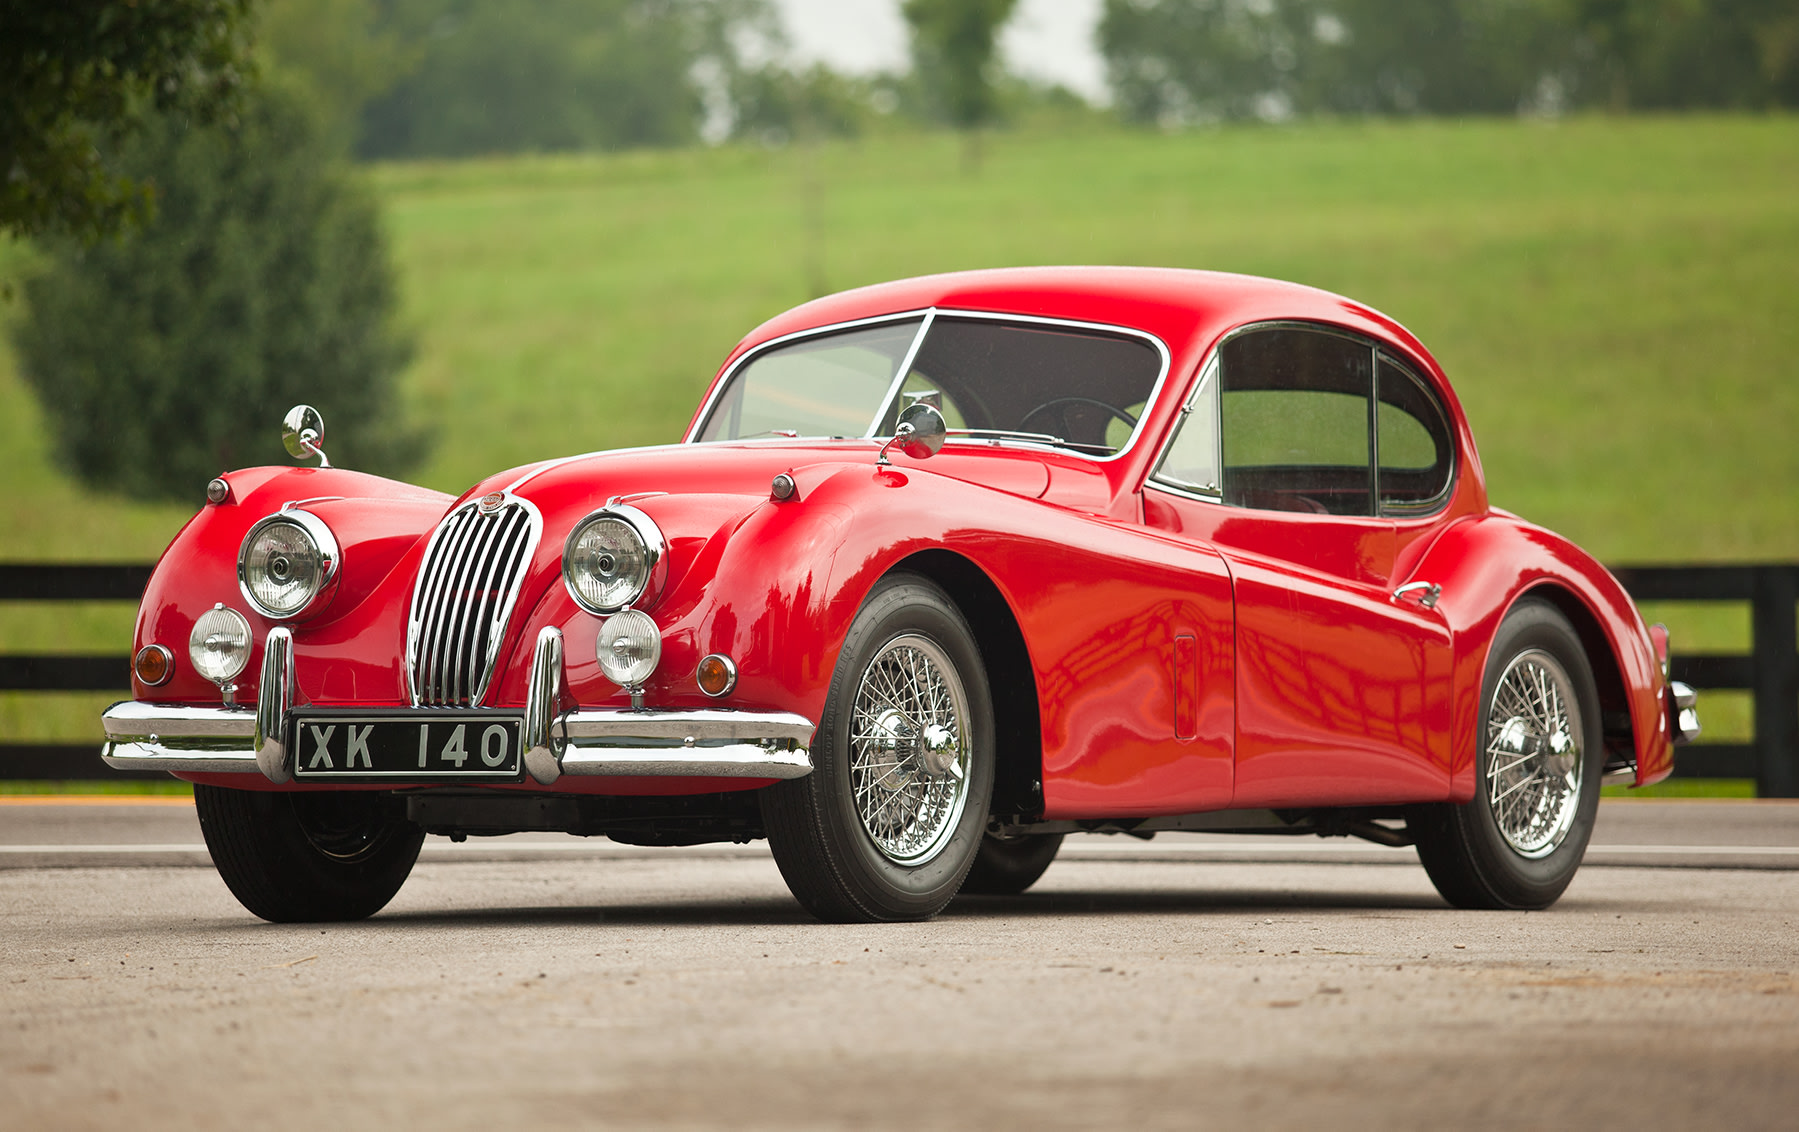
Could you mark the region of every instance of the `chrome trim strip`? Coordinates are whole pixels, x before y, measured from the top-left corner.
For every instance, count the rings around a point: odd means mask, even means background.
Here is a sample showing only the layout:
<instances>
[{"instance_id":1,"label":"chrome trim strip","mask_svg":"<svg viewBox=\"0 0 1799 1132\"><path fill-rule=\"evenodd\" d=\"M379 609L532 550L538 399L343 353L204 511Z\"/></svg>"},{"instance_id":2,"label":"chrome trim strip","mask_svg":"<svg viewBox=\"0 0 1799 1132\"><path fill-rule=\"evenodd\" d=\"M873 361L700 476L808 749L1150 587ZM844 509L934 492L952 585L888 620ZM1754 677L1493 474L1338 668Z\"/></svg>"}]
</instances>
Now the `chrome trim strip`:
<instances>
[{"instance_id":1,"label":"chrome trim strip","mask_svg":"<svg viewBox=\"0 0 1799 1132\"><path fill-rule=\"evenodd\" d=\"M762 739L790 741L809 746L816 725L796 713L743 711L709 708L680 710L587 709L567 713L561 720L564 733L570 741L586 739L657 739L683 741L690 737L696 741Z\"/></svg>"},{"instance_id":2,"label":"chrome trim strip","mask_svg":"<svg viewBox=\"0 0 1799 1132\"><path fill-rule=\"evenodd\" d=\"M556 627L543 627L537 636L529 678L522 737L524 766L532 778L544 786L554 783L561 773L553 730L561 693L563 674L563 634Z\"/></svg>"},{"instance_id":3,"label":"chrome trim strip","mask_svg":"<svg viewBox=\"0 0 1799 1132\"><path fill-rule=\"evenodd\" d=\"M254 752L248 748L227 750L185 749L163 743L145 742L113 742L105 744L102 751L103 760L115 770L157 770L169 772L254 773L259 770Z\"/></svg>"},{"instance_id":4,"label":"chrome trim strip","mask_svg":"<svg viewBox=\"0 0 1799 1132\"><path fill-rule=\"evenodd\" d=\"M754 744L734 744L726 746L686 748L568 748L562 759L562 772L571 775L733 777L791 779L805 776L813 771L810 756L806 749L774 750Z\"/></svg>"},{"instance_id":5,"label":"chrome trim strip","mask_svg":"<svg viewBox=\"0 0 1799 1132\"><path fill-rule=\"evenodd\" d=\"M877 436L889 406L897 399L921 347L937 315L937 311L935 307L927 310L906 352L902 357L888 388L878 405L874 416L864 435L868 437Z\"/></svg>"},{"instance_id":6,"label":"chrome trim strip","mask_svg":"<svg viewBox=\"0 0 1799 1132\"><path fill-rule=\"evenodd\" d=\"M271 628L266 640L259 684L253 747L258 768L273 784L285 783L291 777L287 758L286 721L294 699L292 634L285 627Z\"/></svg>"},{"instance_id":7,"label":"chrome trim strip","mask_svg":"<svg viewBox=\"0 0 1799 1132\"><path fill-rule=\"evenodd\" d=\"M167 705L135 701L124 701L113 705L102 714L103 729L108 740L115 742L136 742L156 739L244 739L243 751L249 752L256 728L255 712L246 707Z\"/></svg>"}]
</instances>

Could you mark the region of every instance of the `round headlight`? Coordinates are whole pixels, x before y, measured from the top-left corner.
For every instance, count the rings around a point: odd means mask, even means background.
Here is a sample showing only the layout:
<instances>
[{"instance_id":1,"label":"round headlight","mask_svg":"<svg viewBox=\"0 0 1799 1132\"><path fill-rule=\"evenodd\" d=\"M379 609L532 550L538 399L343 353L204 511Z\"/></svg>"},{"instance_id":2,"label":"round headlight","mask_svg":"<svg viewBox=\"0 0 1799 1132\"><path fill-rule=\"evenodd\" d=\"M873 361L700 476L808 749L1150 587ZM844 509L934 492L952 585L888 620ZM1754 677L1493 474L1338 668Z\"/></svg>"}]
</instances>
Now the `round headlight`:
<instances>
[{"instance_id":1,"label":"round headlight","mask_svg":"<svg viewBox=\"0 0 1799 1132\"><path fill-rule=\"evenodd\" d=\"M596 647L597 659L606 677L614 683L627 688L641 685L653 674L660 659L661 641L659 629L647 614L636 610L627 610L612 616L602 626Z\"/></svg>"},{"instance_id":2,"label":"round headlight","mask_svg":"<svg viewBox=\"0 0 1799 1132\"><path fill-rule=\"evenodd\" d=\"M240 550L239 567L240 589L251 605L265 616L277 619L293 618L318 607L320 596L335 578L339 558L337 544L328 527L313 514L297 511L284 511L259 522L249 531Z\"/></svg>"},{"instance_id":3,"label":"round headlight","mask_svg":"<svg viewBox=\"0 0 1799 1132\"><path fill-rule=\"evenodd\" d=\"M666 574L666 545L660 530L648 516L635 508L613 505L597 511L577 524L568 537L563 558L563 573L568 592L583 609L596 614L609 614L643 601L653 601Z\"/></svg>"},{"instance_id":4,"label":"round headlight","mask_svg":"<svg viewBox=\"0 0 1799 1132\"><path fill-rule=\"evenodd\" d=\"M243 615L220 604L198 617L189 637L190 658L196 671L213 682L224 685L244 671L249 656L252 630Z\"/></svg>"}]
</instances>

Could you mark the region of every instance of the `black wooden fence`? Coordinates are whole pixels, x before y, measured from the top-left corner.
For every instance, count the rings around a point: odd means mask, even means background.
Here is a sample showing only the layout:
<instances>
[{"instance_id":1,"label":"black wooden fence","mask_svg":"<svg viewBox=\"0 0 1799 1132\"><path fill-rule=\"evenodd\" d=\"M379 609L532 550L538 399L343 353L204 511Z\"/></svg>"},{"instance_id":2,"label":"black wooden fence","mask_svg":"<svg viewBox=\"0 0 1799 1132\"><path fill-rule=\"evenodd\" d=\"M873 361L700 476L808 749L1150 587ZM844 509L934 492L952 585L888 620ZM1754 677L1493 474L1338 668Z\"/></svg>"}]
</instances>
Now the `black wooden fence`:
<instances>
[{"instance_id":1,"label":"black wooden fence","mask_svg":"<svg viewBox=\"0 0 1799 1132\"><path fill-rule=\"evenodd\" d=\"M1749 690L1754 696L1754 742L1741 744L1698 743L1678 751L1676 776L1754 778L1761 797L1799 797L1799 644L1795 638L1795 607L1799 600L1799 564L1627 567L1614 572L1636 600L1748 602L1752 608L1752 651L1751 655L1675 654L1672 676L1702 690ZM149 565L0 564L0 601L138 601L152 569ZM109 655L0 655L0 691L129 691L129 657ZM119 772L104 766L96 743L58 744L0 743L0 779L164 778L160 772Z\"/></svg>"}]
</instances>

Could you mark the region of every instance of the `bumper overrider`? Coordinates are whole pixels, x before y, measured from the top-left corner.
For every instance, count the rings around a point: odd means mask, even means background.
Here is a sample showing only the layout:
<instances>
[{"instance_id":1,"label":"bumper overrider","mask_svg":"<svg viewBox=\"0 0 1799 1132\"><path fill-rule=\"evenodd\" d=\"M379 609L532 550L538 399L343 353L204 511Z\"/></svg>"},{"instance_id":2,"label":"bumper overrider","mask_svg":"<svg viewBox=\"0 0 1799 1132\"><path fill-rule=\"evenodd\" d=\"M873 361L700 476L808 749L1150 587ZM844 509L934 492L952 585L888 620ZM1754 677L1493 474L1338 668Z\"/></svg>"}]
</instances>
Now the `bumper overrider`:
<instances>
[{"instance_id":1,"label":"bumper overrider","mask_svg":"<svg viewBox=\"0 0 1799 1132\"><path fill-rule=\"evenodd\" d=\"M813 769L808 749L815 725L799 714L778 711L579 709L562 711L563 639L558 629L545 627L536 639L523 718L523 764L530 779L547 786L563 775L724 777L787 779L805 776ZM292 635L286 628L274 628L266 639L257 707L169 705L132 701L120 702L104 712L104 761L113 768L200 773L259 773L276 785L291 780L293 767L289 748L295 685Z\"/></svg>"}]
</instances>

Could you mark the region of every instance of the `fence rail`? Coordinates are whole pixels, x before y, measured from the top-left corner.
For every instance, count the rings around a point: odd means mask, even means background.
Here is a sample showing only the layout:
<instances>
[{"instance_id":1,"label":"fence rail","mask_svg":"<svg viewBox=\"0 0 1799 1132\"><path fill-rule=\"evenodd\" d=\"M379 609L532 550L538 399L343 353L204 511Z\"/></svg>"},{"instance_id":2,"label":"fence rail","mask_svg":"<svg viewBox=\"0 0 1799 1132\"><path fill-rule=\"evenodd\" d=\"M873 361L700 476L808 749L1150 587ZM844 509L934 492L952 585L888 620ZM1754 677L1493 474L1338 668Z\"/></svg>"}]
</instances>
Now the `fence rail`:
<instances>
[{"instance_id":1,"label":"fence rail","mask_svg":"<svg viewBox=\"0 0 1799 1132\"><path fill-rule=\"evenodd\" d=\"M1676 654L1672 661L1672 676L1702 690L1747 690L1753 694L1753 741L1745 744L1699 743L1679 750L1676 776L1755 778L1760 797L1799 797L1799 648L1795 628L1795 607L1799 602L1799 564L1642 566L1615 568L1614 573L1636 600L1748 602L1751 606L1752 650L1751 654ZM64 564L0 564L0 601L138 601L151 573L151 565ZM129 691L129 657L120 655L0 655L0 691ZM97 744L0 743L0 779L164 779L162 772L114 772L101 761Z\"/></svg>"}]
</instances>

